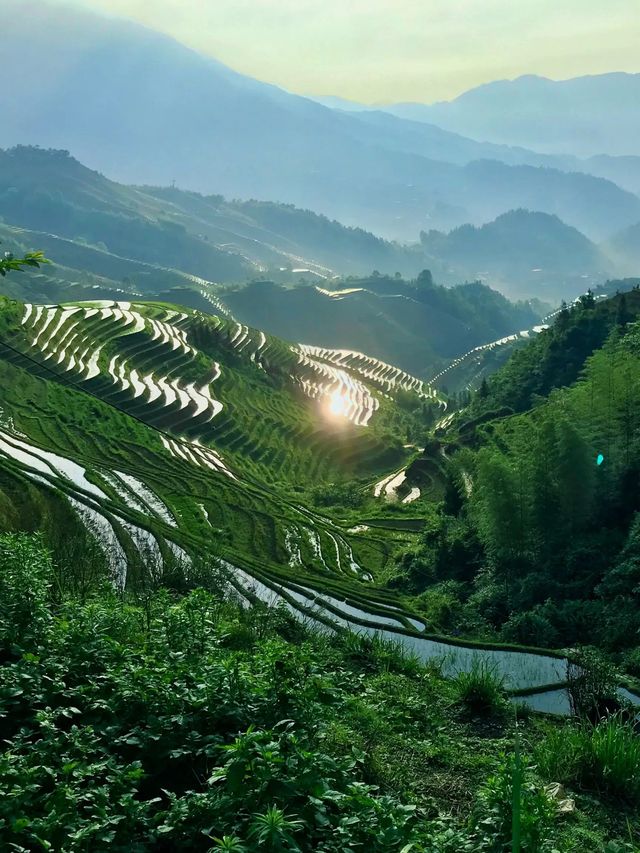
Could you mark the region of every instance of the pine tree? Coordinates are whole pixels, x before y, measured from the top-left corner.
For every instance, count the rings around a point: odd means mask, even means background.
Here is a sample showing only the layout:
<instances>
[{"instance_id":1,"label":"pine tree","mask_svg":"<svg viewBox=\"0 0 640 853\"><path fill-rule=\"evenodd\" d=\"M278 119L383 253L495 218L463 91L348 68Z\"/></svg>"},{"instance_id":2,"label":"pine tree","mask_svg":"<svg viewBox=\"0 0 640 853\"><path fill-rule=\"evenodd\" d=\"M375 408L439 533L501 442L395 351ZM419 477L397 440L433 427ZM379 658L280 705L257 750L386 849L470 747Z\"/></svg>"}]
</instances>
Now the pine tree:
<instances>
[{"instance_id":1,"label":"pine tree","mask_svg":"<svg viewBox=\"0 0 640 853\"><path fill-rule=\"evenodd\" d=\"M567 306L566 301L562 300L561 304L561 308L556 318L555 323L555 328L559 331L565 330L568 326L571 318L571 314Z\"/></svg>"},{"instance_id":2,"label":"pine tree","mask_svg":"<svg viewBox=\"0 0 640 853\"><path fill-rule=\"evenodd\" d=\"M580 297L580 302L583 308L588 309L594 308L595 304L595 298L592 290L589 288L586 293Z\"/></svg>"}]
</instances>

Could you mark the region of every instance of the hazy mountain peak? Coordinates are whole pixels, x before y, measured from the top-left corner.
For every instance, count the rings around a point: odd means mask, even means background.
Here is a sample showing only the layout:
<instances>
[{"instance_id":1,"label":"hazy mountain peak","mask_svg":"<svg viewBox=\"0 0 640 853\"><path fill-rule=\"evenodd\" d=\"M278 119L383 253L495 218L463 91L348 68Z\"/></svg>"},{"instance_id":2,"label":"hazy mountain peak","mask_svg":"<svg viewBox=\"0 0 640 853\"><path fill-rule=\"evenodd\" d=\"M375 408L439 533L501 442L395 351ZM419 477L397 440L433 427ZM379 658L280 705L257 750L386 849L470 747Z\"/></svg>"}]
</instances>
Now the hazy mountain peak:
<instances>
[{"instance_id":1,"label":"hazy mountain peak","mask_svg":"<svg viewBox=\"0 0 640 853\"><path fill-rule=\"evenodd\" d=\"M0 91L0 147L28 144L71 151L80 161L114 179L132 184L177 185L183 188L235 198L253 198L290 203L394 239L415 240L424 228L449 229L465 222L480 224L518 205L554 213L591 236L604 237L640 219L640 201L607 181L535 169L525 172L519 164L566 169L574 164L541 157L535 153L476 141L447 129L434 113L430 125L393 118L377 110L353 111L336 110L242 75L164 35L120 19L102 17L70 6L27 0L27 5L17 5L15 0L0 0L5 23L0 48L0 66L12 85ZM478 160L508 163L502 168L467 165Z\"/></svg>"},{"instance_id":2,"label":"hazy mountain peak","mask_svg":"<svg viewBox=\"0 0 640 853\"><path fill-rule=\"evenodd\" d=\"M640 112L637 107L640 102L640 74L621 72L588 75L562 80L555 80L537 75L522 75L512 80L497 80L472 88L452 100L430 104L404 104L388 105L387 110L399 116L437 124L444 128L477 139L501 144L518 145L548 153L590 156L597 154L640 155Z\"/></svg>"}]
</instances>

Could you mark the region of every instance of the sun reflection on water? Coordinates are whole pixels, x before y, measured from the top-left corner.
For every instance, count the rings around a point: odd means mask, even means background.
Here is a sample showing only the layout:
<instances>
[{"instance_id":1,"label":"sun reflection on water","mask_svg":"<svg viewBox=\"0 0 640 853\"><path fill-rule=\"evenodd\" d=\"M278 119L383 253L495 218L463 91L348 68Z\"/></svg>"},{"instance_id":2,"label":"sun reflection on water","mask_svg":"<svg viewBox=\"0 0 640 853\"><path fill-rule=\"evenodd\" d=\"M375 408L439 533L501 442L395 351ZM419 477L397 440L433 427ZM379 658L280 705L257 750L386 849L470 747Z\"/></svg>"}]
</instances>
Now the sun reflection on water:
<instances>
[{"instance_id":1,"label":"sun reflection on water","mask_svg":"<svg viewBox=\"0 0 640 853\"><path fill-rule=\"evenodd\" d=\"M335 416L345 416L348 408L348 398L338 390L337 390L329 396L329 412Z\"/></svg>"}]
</instances>

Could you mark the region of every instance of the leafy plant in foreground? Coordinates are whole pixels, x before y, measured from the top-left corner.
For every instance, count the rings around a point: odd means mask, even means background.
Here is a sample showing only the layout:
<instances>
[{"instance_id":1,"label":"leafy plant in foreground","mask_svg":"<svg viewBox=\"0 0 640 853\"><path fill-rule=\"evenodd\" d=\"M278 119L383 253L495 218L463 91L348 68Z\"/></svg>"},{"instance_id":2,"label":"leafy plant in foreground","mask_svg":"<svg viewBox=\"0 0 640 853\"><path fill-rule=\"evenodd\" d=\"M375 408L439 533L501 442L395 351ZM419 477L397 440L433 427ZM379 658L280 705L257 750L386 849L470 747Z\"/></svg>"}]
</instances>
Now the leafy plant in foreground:
<instances>
[{"instance_id":1,"label":"leafy plant in foreground","mask_svg":"<svg viewBox=\"0 0 640 853\"><path fill-rule=\"evenodd\" d=\"M610 706L616 707L618 703L616 697L618 680L616 672L610 663L595 649L585 648L576 653L572 662L568 664L567 673L568 689L572 710L576 716L594 721Z\"/></svg>"},{"instance_id":2,"label":"leafy plant in foreground","mask_svg":"<svg viewBox=\"0 0 640 853\"><path fill-rule=\"evenodd\" d=\"M22 257L16 257L10 252L4 252L0 257L0 277L6 276L8 272L14 271L21 271L26 267L39 268L41 264L45 264L49 263L42 252L31 252L26 254Z\"/></svg>"},{"instance_id":3,"label":"leafy plant in foreground","mask_svg":"<svg viewBox=\"0 0 640 853\"><path fill-rule=\"evenodd\" d=\"M480 829L488 843L486 847L480 846L480 850L512 851L516 853L541 853L552 850L551 835L555 808L541 787L525 776L526 764L518 748L512 756L504 756L495 774L491 776L481 790L479 800L479 815L476 819L476 830Z\"/></svg>"},{"instance_id":4,"label":"leafy plant in foreground","mask_svg":"<svg viewBox=\"0 0 640 853\"><path fill-rule=\"evenodd\" d=\"M633 726L620 715L616 714L598 723L588 734L586 740L586 766L584 770L584 782L591 782L595 788L603 790L611 797L630 802L640 804L640 738Z\"/></svg>"},{"instance_id":5,"label":"leafy plant in foreground","mask_svg":"<svg viewBox=\"0 0 640 853\"><path fill-rule=\"evenodd\" d=\"M53 570L50 555L44 549L38 539L22 534L8 534L0 537L0 645L16 653L23 649L39 645L51 624L51 616L48 605L48 597L52 582Z\"/></svg>"}]
</instances>

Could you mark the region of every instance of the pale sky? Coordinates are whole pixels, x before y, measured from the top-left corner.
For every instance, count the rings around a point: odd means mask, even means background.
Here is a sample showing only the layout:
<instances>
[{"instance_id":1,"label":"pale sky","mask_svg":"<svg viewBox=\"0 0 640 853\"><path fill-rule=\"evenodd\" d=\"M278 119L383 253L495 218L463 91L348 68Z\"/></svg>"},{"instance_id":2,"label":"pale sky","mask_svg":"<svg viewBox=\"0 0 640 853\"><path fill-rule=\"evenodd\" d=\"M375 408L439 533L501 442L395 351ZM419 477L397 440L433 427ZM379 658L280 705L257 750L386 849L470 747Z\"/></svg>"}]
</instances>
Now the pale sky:
<instances>
[{"instance_id":1,"label":"pale sky","mask_svg":"<svg viewBox=\"0 0 640 853\"><path fill-rule=\"evenodd\" d=\"M558 79L610 71L640 72L640 0L418 0L74 0L86 7L128 17L171 35L191 47L216 58L236 70L303 95L335 95L368 103L415 100L426 102L450 98L480 83L532 73Z\"/></svg>"}]
</instances>

